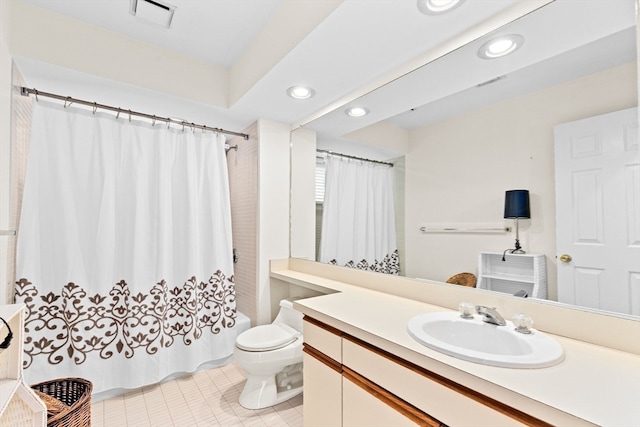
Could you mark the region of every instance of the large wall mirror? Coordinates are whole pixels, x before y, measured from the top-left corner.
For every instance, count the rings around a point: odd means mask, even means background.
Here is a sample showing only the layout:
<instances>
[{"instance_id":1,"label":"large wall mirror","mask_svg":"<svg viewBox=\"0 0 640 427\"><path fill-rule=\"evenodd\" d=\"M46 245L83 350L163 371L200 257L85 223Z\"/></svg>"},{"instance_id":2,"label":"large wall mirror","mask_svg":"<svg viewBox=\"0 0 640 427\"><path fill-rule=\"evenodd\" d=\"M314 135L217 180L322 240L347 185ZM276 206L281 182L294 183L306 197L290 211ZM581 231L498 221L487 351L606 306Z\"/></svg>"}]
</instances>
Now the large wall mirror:
<instances>
[{"instance_id":1,"label":"large wall mirror","mask_svg":"<svg viewBox=\"0 0 640 427\"><path fill-rule=\"evenodd\" d=\"M558 282L558 272L565 266L557 258L567 249L558 247L557 236L562 226L557 223L555 132L562 124L638 107L637 17L635 0L581 2L557 0L414 71L320 117L292 132L292 214L291 257L315 258L316 229L313 169L316 163L316 148L396 164L396 228L402 275L442 281L460 272L477 273L480 252L500 253L514 246L514 231L480 232L470 230L513 227L513 221L503 219L505 190L529 189L532 218L519 221L519 239L526 253L545 255L548 301L559 301L564 284ZM607 248L606 256L612 259L626 258L631 266L625 270L622 301L609 304L605 295L600 309L632 316L640 316L640 225L638 221L640 184L637 113L634 109L635 125L626 127L625 190L609 192L618 194L631 214L618 239L632 252L622 254ZM516 33L525 39L521 48L510 56L495 60L482 59L477 52L491 38ZM354 120L343 112L350 104L368 108L371 114ZM590 292L607 293L610 284L597 278L588 283ZM594 202L580 208L586 211L610 204L612 193L600 200L594 195ZM587 307L579 300L565 302ZM579 264L587 272L589 264ZM447 232L454 227L460 232Z\"/></svg>"}]
</instances>

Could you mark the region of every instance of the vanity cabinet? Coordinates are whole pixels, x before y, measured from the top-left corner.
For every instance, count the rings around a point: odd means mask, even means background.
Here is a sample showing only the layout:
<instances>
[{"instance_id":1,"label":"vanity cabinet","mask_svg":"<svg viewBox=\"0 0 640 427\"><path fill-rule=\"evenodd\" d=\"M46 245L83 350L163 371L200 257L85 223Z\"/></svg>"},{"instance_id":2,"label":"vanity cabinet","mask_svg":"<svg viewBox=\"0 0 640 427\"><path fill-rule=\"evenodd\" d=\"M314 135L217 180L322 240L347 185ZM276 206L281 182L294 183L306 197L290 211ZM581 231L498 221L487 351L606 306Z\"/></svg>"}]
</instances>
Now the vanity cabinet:
<instances>
[{"instance_id":1,"label":"vanity cabinet","mask_svg":"<svg viewBox=\"0 0 640 427\"><path fill-rule=\"evenodd\" d=\"M305 426L415 426L476 425L480 422L484 425L500 426L549 425L544 422L411 363L345 333L306 316L304 324L304 422Z\"/></svg>"},{"instance_id":2,"label":"vanity cabinet","mask_svg":"<svg viewBox=\"0 0 640 427\"><path fill-rule=\"evenodd\" d=\"M0 427L31 426L45 426L47 417L46 407L29 386L24 382L22 374L24 315L24 305L20 304L0 305L0 315L9 325L13 334L11 342L7 349L0 349ZM0 321L0 341L4 340L8 333L8 328Z\"/></svg>"},{"instance_id":3,"label":"vanity cabinet","mask_svg":"<svg viewBox=\"0 0 640 427\"><path fill-rule=\"evenodd\" d=\"M524 290L531 298L547 299L547 286L546 259L544 255L538 254L509 254L485 252L480 252L478 260L478 288L507 293L512 295L519 291Z\"/></svg>"},{"instance_id":4,"label":"vanity cabinet","mask_svg":"<svg viewBox=\"0 0 640 427\"><path fill-rule=\"evenodd\" d=\"M304 390L303 397L303 418L305 426L342 426L342 372L341 359L342 345L339 331L323 327L307 318L303 325L304 346L303 361Z\"/></svg>"}]
</instances>

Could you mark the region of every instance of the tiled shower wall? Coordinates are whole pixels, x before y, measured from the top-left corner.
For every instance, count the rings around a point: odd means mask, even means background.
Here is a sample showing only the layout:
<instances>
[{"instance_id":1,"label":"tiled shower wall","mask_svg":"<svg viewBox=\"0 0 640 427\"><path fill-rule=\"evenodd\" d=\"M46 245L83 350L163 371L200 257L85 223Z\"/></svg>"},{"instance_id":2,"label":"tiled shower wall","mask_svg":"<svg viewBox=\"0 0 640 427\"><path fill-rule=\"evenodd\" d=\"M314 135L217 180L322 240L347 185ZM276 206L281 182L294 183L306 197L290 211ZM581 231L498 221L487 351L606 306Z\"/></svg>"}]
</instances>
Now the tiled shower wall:
<instances>
[{"instance_id":1,"label":"tiled shower wall","mask_svg":"<svg viewBox=\"0 0 640 427\"><path fill-rule=\"evenodd\" d=\"M248 316L251 320L252 325L256 325L257 311L257 233L258 179L258 154L257 123L242 131L250 136L249 140L245 140L241 137L234 137L227 142L231 146L238 145L238 150L229 150L227 154L231 204L233 245L238 255L238 262L234 265L234 269L237 303L237 309Z\"/></svg>"},{"instance_id":2,"label":"tiled shower wall","mask_svg":"<svg viewBox=\"0 0 640 427\"><path fill-rule=\"evenodd\" d=\"M32 113L30 97L20 95L20 87L26 84L18 68L12 63L11 122L11 168L9 229L18 230L24 183ZM14 285L16 280L16 246L17 236L6 236L7 248L7 285L5 300L13 304Z\"/></svg>"}]
</instances>

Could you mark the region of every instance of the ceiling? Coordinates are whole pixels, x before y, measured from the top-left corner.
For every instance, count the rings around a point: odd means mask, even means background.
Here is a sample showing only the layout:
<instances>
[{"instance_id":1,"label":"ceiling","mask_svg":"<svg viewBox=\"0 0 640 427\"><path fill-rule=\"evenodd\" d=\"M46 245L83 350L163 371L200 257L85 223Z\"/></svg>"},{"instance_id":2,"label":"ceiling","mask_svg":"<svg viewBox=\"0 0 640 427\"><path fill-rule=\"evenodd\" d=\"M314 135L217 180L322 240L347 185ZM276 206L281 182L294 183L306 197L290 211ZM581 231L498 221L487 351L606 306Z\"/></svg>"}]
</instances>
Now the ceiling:
<instances>
[{"instance_id":1,"label":"ceiling","mask_svg":"<svg viewBox=\"0 0 640 427\"><path fill-rule=\"evenodd\" d=\"M166 2L177 7L169 30L146 20L136 19L130 12L130 0L24 0L29 4L46 9L140 40L160 45L206 61L227 67L231 67L273 15L284 0L170 0Z\"/></svg>"},{"instance_id":2,"label":"ceiling","mask_svg":"<svg viewBox=\"0 0 640 427\"><path fill-rule=\"evenodd\" d=\"M167 29L137 19L129 13L130 0L12 0L61 14L131 38L155 44L226 67L232 72L238 60L246 51L265 39L283 43L268 26L283 10L299 8L299 22L290 21L284 24L284 34L290 34L290 48L260 76L259 80L236 101L215 113L223 121L250 123L259 117L286 123L296 123L385 75L475 25L515 4L518 0L494 0L468 1L450 13L440 16L431 16L419 13L415 0L358 0L334 1L335 8L316 25L303 32L299 29L314 19L314 2L300 0L169 0L176 8L171 28ZM54 84L77 91L64 80L64 75L74 75L68 80L94 79L32 61L27 58L19 64L29 84L43 89L51 86L53 77L57 75ZM303 103L286 97L285 90L295 84L307 84L315 89L317 96Z\"/></svg>"},{"instance_id":3,"label":"ceiling","mask_svg":"<svg viewBox=\"0 0 640 427\"><path fill-rule=\"evenodd\" d=\"M342 136L382 120L387 120L402 128L411 130L481 106L576 78L635 60L637 56L635 22L635 6L633 0L607 1L592 0L588 1L558 0L460 48L455 51L388 84L372 93L365 95L351 104L373 106L369 115L356 122L348 118L340 108L316 120L308 127L333 137ZM506 57L490 61L480 58L477 54L479 47L490 38L507 34L522 34L526 39L521 49Z\"/></svg>"},{"instance_id":4,"label":"ceiling","mask_svg":"<svg viewBox=\"0 0 640 427\"><path fill-rule=\"evenodd\" d=\"M337 136L433 101L434 93L419 94L410 78L397 79L378 92L372 89L403 74L444 44L498 14L507 12L517 6L518 0L468 0L451 12L441 15L426 15L419 12L415 0L367 0L323 1L331 4L332 11L312 25L315 11L305 0L168 0L176 9L171 27L167 29L138 19L129 13L130 0L13 0L51 11L133 39L158 45L224 68L232 75L244 55L261 42L281 42L273 31L273 24L286 8L298 7L300 21L289 20L281 30L290 35L289 48L275 63L271 64L243 94L225 106L203 105L190 99L188 94L178 98L166 96L182 115L204 109L218 121L210 125L241 130L259 117L291 124L303 124L325 112L335 111L307 126L319 132ZM550 57L579 43L574 41L581 32L575 30L575 8L585 4L597 5L591 12L579 14L599 20L604 10L608 15L632 12L628 18L633 26L634 0L592 0L584 2L557 0L563 15L555 21L530 21L526 30L539 36L553 32L558 38L566 34L572 40L539 56ZM98 78L25 58L16 59L29 85L74 90L81 84L97 85ZM339 107L355 100L366 103L373 114L365 120L347 122L346 116ZM478 83L449 77L440 83L441 97L468 89ZM288 98L284 91L293 84L305 84L315 88L316 94L311 100L299 101ZM123 97L145 97L145 88L131 88L118 82L101 81L99 85L118 87ZM397 125L410 128L417 122L404 119L395 121ZM528 47L545 48L545 43L541 37L537 42L527 41ZM493 69L475 77L487 80L496 76ZM514 71L524 67L524 61L500 72ZM590 25L592 21L586 18L579 28ZM455 63L456 70L470 67ZM300 31L305 24L308 30Z\"/></svg>"}]
</instances>

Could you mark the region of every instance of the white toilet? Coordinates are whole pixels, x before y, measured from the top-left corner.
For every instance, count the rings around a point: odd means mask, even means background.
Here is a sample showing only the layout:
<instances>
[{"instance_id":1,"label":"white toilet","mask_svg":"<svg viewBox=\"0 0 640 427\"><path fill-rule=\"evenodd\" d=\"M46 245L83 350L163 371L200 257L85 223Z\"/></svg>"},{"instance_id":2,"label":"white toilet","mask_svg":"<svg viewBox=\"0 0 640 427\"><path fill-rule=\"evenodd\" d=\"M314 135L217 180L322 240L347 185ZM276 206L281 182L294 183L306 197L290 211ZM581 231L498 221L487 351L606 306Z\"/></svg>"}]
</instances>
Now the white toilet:
<instances>
[{"instance_id":1,"label":"white toilet","mask_svg":"<svg viewBox=\"0 0 640 427\"><path fill-rule=\"evenodd\" d=\"M247 374L247 381L238 401L246 409L259 409L275 405L302 393L302 361L303 357L302 346L303 341L302 332L302 314L294 310L292 301L285 299L280 302L280 311L272 324L253 327L237 336L234 352L234 358L236 362Z\"/></svg>"}]
</instances>

